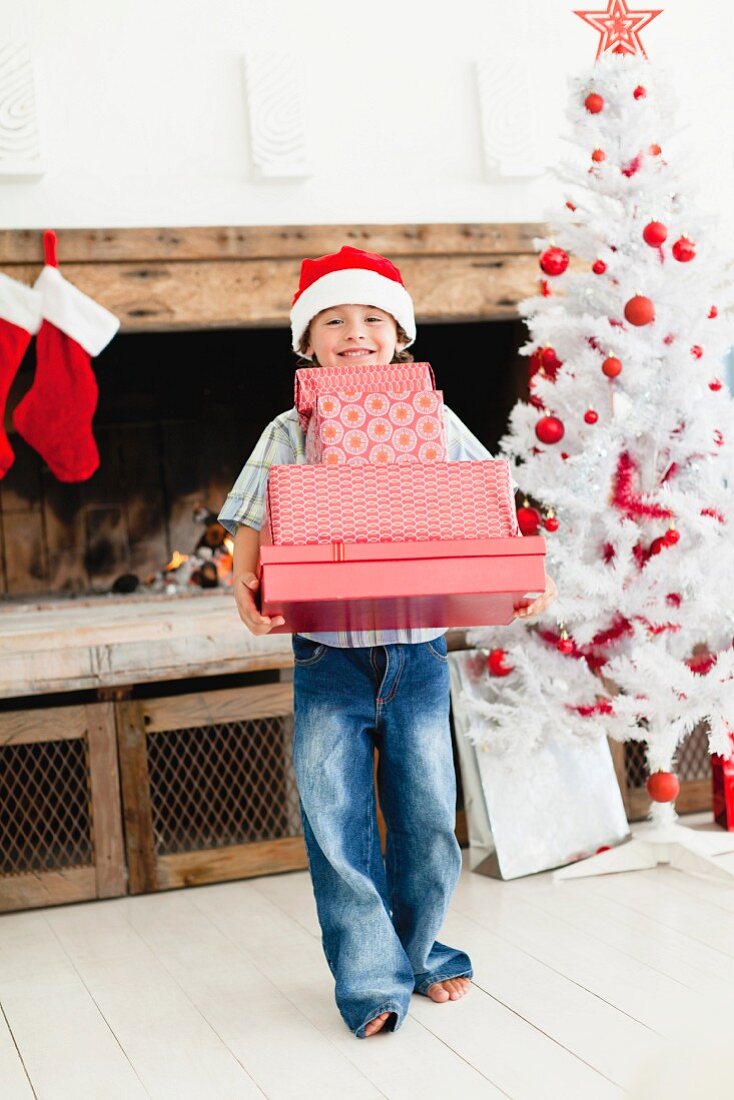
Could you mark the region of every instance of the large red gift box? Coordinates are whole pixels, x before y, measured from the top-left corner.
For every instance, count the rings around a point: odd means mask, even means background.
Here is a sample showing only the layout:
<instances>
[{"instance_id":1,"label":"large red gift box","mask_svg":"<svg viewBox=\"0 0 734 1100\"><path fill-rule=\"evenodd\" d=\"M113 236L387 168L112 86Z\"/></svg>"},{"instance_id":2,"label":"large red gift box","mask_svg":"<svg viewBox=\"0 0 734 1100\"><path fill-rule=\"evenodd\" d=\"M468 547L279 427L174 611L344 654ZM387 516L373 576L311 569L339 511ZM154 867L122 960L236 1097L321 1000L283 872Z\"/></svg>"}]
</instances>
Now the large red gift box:
<instances>
[{"instance_id":1,"label":"large red gift box","mask_svg":"<svg viewBox=\"0 0 734 1100\"><path fill-rule=\"evenodd\" d=\"M425 462L448 461L448 452L443 412L443 393L435 390L418 390L398 400L390 391L351 390L320 393L316 399L306 432L305 453L307 463L344 464Z\"/></svg>"},{"instance_id":2,"label":"large red gift box","mask_svg":"<svg viewBox=\"0 0 734 1100\"><path fill-rule=\"evenodd\" d=\"M270 533L268 541L278 545L329 544L336 539L346 542L380 542L507 538L519 535L509 464L502 459L467 462L341 466L291 464L271 467L266 494L266 510Z\"/></svg>"},{"instance_id":3,"label":"large red gift box","mask_svg":"<svg viewBox=\"0 0 734 1100\"><path fill-rule=\"evenodd\" d=\"M712 766L712 778L713 812L715 821L721 826L729 831L734 831L734 732L730 736L732 743L732 750L728 758L713 754L711 758Z\"/></svg>"},{"instance_id":4,"label":"large red gift box","mask_svg":"<svg viewBox=\"0 0 734 1100\"><path fill-rule=\"evenodd\" d=\"M273 630L280 633L485 625L510 623L517 600L542 593L545 586L543 538L518 536L508 463L498 459L476 462L347 466L297 465L271 467L267 495L268 522L261 535L259 572L262 614L283 616L286 624Z\"/></svg>"},{"instance_id":5,"label":"large red gift box","mask_svg":"<svg viewBox=\"0 0 734 1100\"><path fill-rule=\"evenodd\" d=\"M387 391L391 398L402 400L409 394L418 390L435 390L435 378L430 364L411 362L364 368L348 364L341 367L330 367L300 368L295 372L294 401L302 426L306 430L318 395L327 392L343 394L346 401L351 394L367 391Z\"/></svg>"}]
</instances>

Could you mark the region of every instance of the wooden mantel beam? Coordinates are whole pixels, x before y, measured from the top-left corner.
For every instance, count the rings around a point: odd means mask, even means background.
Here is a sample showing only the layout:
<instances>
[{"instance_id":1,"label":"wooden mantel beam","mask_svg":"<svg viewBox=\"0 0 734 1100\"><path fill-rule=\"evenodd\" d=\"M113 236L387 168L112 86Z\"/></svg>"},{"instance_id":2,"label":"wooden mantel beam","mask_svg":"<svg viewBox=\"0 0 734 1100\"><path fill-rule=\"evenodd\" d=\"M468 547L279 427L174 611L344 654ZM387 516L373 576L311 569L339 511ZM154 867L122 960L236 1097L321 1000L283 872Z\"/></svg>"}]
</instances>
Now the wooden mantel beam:
<instances>
[{"instance_id":1,"label":"wooden mantel beam","mask_svg":"<svg viewBox=\"0 0 734 1100\"><path fill-rule=\"evenodd\" d=\"M483 224L427 224L417 225L216 227L58 230L58 256L64 274L71 282L119 316L123 332L189 329L286 326L302 257L322 255L348 243L395 258L414 299L418 322L499 320L517 317L517 302L536 290L538 270L532 239L545 233L542 224ZM25 282L33 283L42 262L42 230L0 230L0 269Z\"/></svg>"}]
</instances>

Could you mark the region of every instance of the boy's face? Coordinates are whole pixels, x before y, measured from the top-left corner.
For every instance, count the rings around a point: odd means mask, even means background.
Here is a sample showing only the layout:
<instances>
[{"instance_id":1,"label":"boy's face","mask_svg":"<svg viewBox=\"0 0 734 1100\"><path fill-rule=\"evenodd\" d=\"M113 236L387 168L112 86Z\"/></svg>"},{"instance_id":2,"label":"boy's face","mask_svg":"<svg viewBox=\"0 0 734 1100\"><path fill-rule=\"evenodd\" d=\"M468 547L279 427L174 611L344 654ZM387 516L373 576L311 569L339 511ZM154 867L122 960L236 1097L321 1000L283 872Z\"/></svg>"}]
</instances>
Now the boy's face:
<instances>
[{"instance_id":1,"label":"boy's face","mask_svg":"<svg viewBox=\"0 0 734 1100\"><path fill-rule=\"evenodd\" d=\"M392 360L396 350L403 350L397 341L397 324L391 314L372 306L350 304L331 307L317 314L310 323L308 355L316 358L322 367L331 367L349 364L374 366L389 364Z\"/></svg>"}]
</instances>

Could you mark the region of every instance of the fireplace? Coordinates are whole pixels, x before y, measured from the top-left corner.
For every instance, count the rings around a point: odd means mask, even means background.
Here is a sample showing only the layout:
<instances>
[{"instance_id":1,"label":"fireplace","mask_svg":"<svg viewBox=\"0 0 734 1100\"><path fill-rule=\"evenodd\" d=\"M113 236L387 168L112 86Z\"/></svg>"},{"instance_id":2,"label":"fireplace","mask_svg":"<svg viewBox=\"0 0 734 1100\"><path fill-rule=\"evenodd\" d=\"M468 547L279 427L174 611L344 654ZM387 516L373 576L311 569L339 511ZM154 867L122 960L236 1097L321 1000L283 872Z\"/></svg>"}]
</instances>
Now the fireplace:
<instances>
[{"instance_id":1,"label":"fireplace","mask_svg":"<svg viewBox=\"0 0 734 1100\"><path fill-rule=\"evenodd\" d=\"M151 591L182 590L174 583L179 573L191 573L191 567L168 571L165 589L161 575L175 554L192 555L205 536L207 516L215 515L266 423L293 403L294 360L285 328L246 328L120 334L94 362L100 393L94 428L102 464L92 477L79 485L58 482L35 452L15 433L9 434L17 459L0 485L0 514L3 548L3 585L5 600ZM447 402L491 451L504 430L510 408L523 390L525 371L517 350L524 337L518 321L489 321L468 323L421 325L415 355L432 363ZM32 346L10 394L10 410L30 385L34 368ZM207 585L217 585L216 569Z\"/></svg>"}]
</instances>

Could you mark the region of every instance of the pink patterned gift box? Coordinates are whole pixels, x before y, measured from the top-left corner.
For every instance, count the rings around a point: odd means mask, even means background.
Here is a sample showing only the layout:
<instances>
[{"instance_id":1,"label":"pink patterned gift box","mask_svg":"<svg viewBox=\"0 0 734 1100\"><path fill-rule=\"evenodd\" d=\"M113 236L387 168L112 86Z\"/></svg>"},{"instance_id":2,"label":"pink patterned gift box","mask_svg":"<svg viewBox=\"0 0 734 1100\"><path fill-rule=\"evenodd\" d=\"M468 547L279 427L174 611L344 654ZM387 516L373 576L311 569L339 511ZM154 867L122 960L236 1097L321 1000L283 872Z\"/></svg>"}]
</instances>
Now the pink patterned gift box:
<instances>
[{"instance_id":1,"label":"pink patterned gift box","mask_svg":"<svg viewBox=\"0 0 734 1100\"><path fill-rule=\"evenodd\" d=\"M394 392L376 392L343 388L318 395L306 432L305 452L307 462L331 465L349 465L446 461L448 456L443 411L443 393L435 390L422 390L397 396Z\"/></svg>"},{"instance_id":2,"label":"pink patterned gift box","mask_svg":"<svg viewBox=\"0 0 734 1100\"><path fill-rule=\"evenodd\" d=\"M509 464L502 459L468 462L438 462L431 464L295 465L271 466L267 490L267 532L264 537L275 545L315 545L334 542L391 542L502 538L519 536Z\"/></svg>"},{"instance_id":3,"label":"pink patterned gift box","mask_svg":"<svg viewBox=\"0 0 734 1100\"><path fill-rule=\"evenodd\" d=\"M348 364L342 367L299 368L295 373L294 402L305 432L319 393L345 391L380 391L398 399L404 399L410 392L435 389L435 379L430 363L416 363L392 364L375 367L361 368Z\"/></svg>"}]
</instances>

